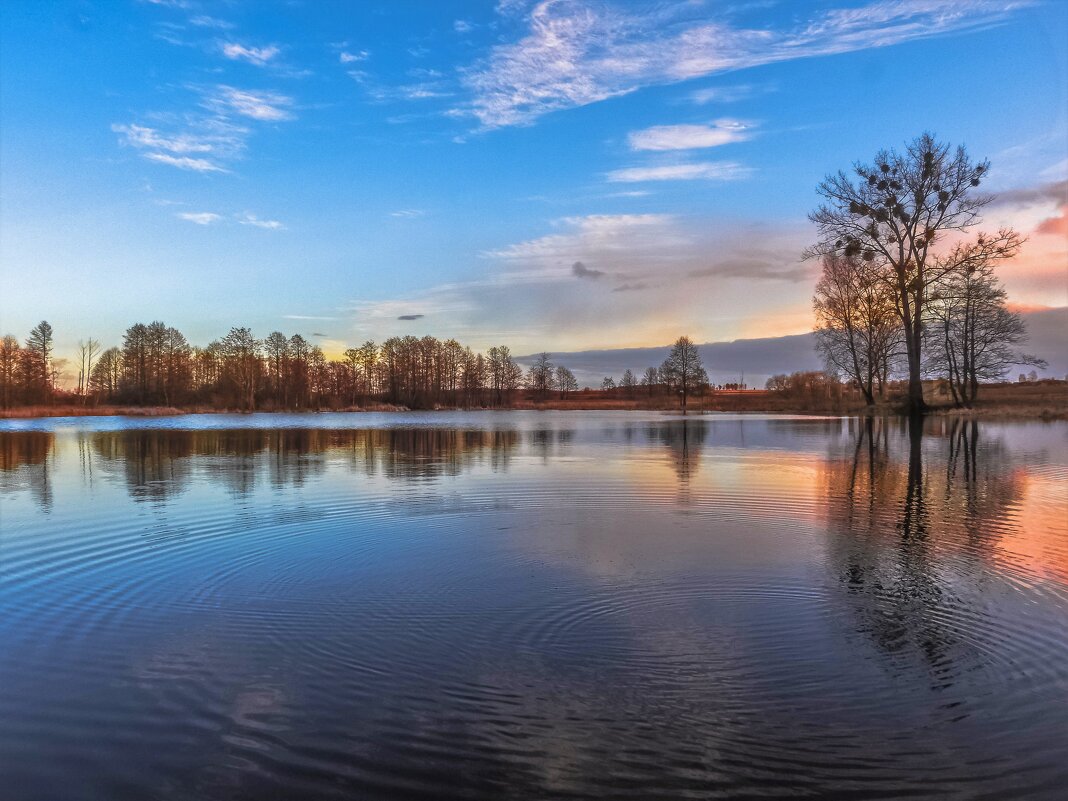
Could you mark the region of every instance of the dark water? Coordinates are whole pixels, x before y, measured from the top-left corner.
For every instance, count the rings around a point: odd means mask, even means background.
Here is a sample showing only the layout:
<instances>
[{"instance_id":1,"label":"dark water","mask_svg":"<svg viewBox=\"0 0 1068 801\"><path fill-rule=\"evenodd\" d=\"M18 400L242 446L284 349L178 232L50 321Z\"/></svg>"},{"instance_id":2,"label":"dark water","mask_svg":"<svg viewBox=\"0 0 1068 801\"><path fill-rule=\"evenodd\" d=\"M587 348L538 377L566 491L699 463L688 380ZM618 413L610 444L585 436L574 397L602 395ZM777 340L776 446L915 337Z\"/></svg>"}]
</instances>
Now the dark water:
<instances>
[{"instance_id":1,"label":"dark water","mask_svg":"<svg viewBox=\"0 0 1068 801\"><path fill-rule=\"evenodd\" d=\"M0 423L0 794L4 799L695 798L807 794L836 797L1063 798L1068 782L1068 425L929 422L922 431L897 420L868 427L857 420L544 413L207 417L130 421L112 418Z\"/></svg>"}]
</instances>

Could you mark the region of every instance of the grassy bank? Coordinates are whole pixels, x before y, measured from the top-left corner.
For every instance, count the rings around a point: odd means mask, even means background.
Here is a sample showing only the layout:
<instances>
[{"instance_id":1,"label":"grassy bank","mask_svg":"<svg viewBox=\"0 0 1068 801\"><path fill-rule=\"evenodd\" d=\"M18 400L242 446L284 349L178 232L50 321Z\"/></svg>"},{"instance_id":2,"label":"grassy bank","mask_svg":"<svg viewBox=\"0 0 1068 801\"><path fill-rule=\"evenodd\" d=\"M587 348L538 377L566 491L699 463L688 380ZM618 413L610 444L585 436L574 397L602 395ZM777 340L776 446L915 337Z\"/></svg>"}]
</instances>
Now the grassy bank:
<instances>
[{"instance_id":1,"label":"grassy bank","mask_svg":"<svg viewBox=\"0 0 1068 801\"><path fill-rule=\"evenodd\" d=\"M688 411L693 413L712 412L796 414L877 415L898 414L902 399L893 398L873 408L866 406L860 398L847 395L836 398L814 396L796 397L786 393L763 390L718 391L689 399ZM1061 381L1047 381L1030 384L1003 384L984 386L981 390L979 400L971 409L954 408L947 397L930 392L927 397L934 414L983 418L1068 420L1068 383ZM680 411L678 398L665 395L607 395L598 391L579 391L562 397L555 395L539 400L524 393L507 408L519 410L599 411ZM240 413L235 409L219 409L210 407L136 406L58 404L49 406L31 406L0 410L0 418L23 419L46 417L115 416L144 417L207 413ZM344 412L407 412L407 407L384 403L370 403L366 405L322 410ZM285 411L264 409L257 412Z\"/></svg>"}]
</instances>

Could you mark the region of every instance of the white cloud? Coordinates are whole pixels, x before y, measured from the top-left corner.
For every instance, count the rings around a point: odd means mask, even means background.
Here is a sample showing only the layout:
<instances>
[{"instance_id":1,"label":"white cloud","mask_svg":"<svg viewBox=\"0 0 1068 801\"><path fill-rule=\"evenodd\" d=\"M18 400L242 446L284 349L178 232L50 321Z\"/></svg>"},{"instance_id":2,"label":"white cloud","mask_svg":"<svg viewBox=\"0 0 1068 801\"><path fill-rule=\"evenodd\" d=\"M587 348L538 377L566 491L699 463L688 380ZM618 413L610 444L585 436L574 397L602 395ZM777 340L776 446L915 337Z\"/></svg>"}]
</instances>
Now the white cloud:
<instances>
[{"instance_id":1,"label":"white cloud","mask_svg":"<svg viewBox=\"0 0 1068 801\"><path fill-rule=\"evenodd\" d=\"M357 52L342 51L339 55L339 62L343 64L348 64L363 61L368 59L370 55L369 51L365 50L361 50Z\"/></svg>"},{"instance_id":2,"label":"white cloud","mask_svg":"<svg viewBox=\"0 0 1068 801\"><path fill-rule=\"evenodd\" d=\"M495 46L489 57L468 69L463 77L472 99L458 111L475 117L483 128L529 124L548 112L577 107L632 92L644 86L674 83L697 77L782 61L887 46L902 42L983 27L1003 19L1031 0L877 0L859 8L816 13L805 23L790 30L744 29L717 21L694 21L682 17L698 8L693 3L667 7L612 6L580 0L571 4L544 0L529 13L529 33L519 41Z\"/></svg>"},{"instance_id":3,"label":"white cloud","mask_svg":"<svg viewBox=\"0 0 1068 801\"><path fill-rule=\"evenodd\" d=\"M390 216L400 218L415 218L425 216L425 211L421 209L402 209L390 212Z\"/></svg>"},{"instance_id":4,"label":"white cloud","mask_svg":"<svg viewBox=\"0 0 1068 801\"><path fill-rule=\"evenodd\" d=\"M689 163L644 167L633 167L620 169L609 172L606 176L610 182L635 182L669 180L738 180L750 174L751 170L743 165L733 162L697 162Z\"/></svg>"},{"instance_id":5,"label":"white cloud","mask_svg":"<svg viewBox=\"0 0 1068 801\"><path fill-rule=\"evenodd\" d=\"M120 143L138 149L146 159L184 169L203 172L216 171L225 171L219 162L235 158L244 150L248 130L220 118L176 118L171 115L161 115L167 125L173 127L181 126L186 129L179 132L168 132L155 127L136 124L112 124L111 130L121 135Z\"/></svg>"},{"instance_id":6,"label":"white cloud","mask_svg":"<svg viewBox=\"0 0 1068 801\"><path fill-rule=\"evenodd\" d=\"M256 92L238 89L224 85L218 85L216 94L210 97L207 102L210 107L223 113L230 112L261 121L278 121L292 119L293 115L288 109L293 103L292 98L271 92Z\"/></svg>"},{"instance_id":7,"label":"white cloud","mask_svg":"<svg viewBox=\"0 0 1068 801\"><path fill-rule=\"evenodd\" d=\"M755 86L748 84L719 87L708 87L696 90L689 95L689 99L696 105L705 105L713 102L722 103L728 103L737 102L757 94L772 91L770 86Z\"/></svg>"},{"instance_id":8,"label":"white cloud","mask_svg":"<svg viewBox=\"0 0 1068 801\"><path fill-rule=\"evenodd\" d=\"M632 263L637 265L646 259L650 251L661 252L666 248L682 244L676 218L672 215L648 213L644 214L595 215L562 218L554 223L556 227L565 229L563 233L547 235L483 253L485 257L539 265L563 276L570 276L575 260L588 265L596 265L605 261L610 253L616 265Z\"/></svg>"},{"instance_id":9,"label":"white cloud","mask_svg":"<svg viewBox=\"0 0 1068 801\"><path fill-rule=\"evenodd\" d=\"M744 141L751 137L750 124L734 120L717 120L712 125L700 125L688 124L655 126L639 131L632 132L628 138L631 149L637 151L664 151L709 148Z\"/></svg>"},{"instance_id":10,"label":"white cloud","mask_svg":"<svg viewBox=\"0 0 1068 801\"><path fill-rule=\"evenodd\" d=\"M264 220L249 212L247 212L242 215L237 216L237 220L240 224L247 225L270 230L284 230L285 226L280 221L274 220Z\"/></svg>"},{"instance_id":11,"label":"white cloud","mask_svg":"<svg viewBox=\"0 0 1068 801\"><path fill-rule=\"evenodd\" d=\"M165 153L153 152L144 153L144 158L160 163L176 167L181 169L199 172L227 172L224 168L205 158L196 158L184 156L173 156Z\"/></svg>"},{"instance_id":12,"label":"white cloud","mask_svg":"<svg viewBox=\"0 0 1068 801\"><path fill-rule=\"evenodd\" d=\"M465 20L459 19L454 21L453 27L456 32L462 34L470 32L474 27L471 23Z\"/></svg>"},{"instance_id":13,"label":"white cloud","mask_svg":"<svg viewBox=\"0 0 1068 801\"><path fill-rule=\"evenodd\" d=\"M222 30L232 29L234 25L227 21L206 15L195 15L189 19L189 23L197 27L208 28L214 28Z\"/></svg>"},{"instance_id":14,"label":"white cloud","mask_svg":"<svg viewBox=\"0 0 1068 801\"><path fill-rule=\"evenodd\" d=\"M243 60L259 66L265 65L280 53L280 49L276 46L272 45L261 48L251 47L232 42L221 43L221 50L226 57L232 60Z\"/></svg>"},{"instance_id":15,"label":"white cloud","mask_svg":"<svg viewBox=\"0 0 1068 801\"><path fill-rule=\"evenodd\" d=\"M209 225L219 221L222 217L218 214L209 212L182 212L174 215L181 219L200 225Z\"/></svg>"},{"instance_id":16,"label":"white cloud","mask_svg":"<svg viewBox=\"0 0 1068 801\"><path fill-rule=\"evenodd\" d=\"M213 151L213 145L201 137L196 136L186 133L175 135L162 134L156 129L147 126L113 124L110 129L115 132L124 134L125 143L140 148L150 148L182 154L187 153L206 153Z\"/></svg>"}]
</instances>

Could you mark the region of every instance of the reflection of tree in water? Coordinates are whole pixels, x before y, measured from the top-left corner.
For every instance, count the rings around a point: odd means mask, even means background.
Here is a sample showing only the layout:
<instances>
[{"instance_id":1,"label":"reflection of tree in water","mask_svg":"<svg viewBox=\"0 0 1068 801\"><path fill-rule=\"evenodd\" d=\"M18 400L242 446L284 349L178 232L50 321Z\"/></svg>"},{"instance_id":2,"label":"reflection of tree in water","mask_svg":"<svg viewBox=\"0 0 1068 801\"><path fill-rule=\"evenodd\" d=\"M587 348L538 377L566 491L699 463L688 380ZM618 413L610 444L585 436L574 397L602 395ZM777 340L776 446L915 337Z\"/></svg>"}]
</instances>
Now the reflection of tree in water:
<instances>
[{"instance_id":1,"label":"reflection of tree in water","mask_svg":"<svg viewBox=\"0 0 1068 801\"><path fill-rule=\"evenodd\" d=\"M544 462L548 463L551 457L558 454L560 446L570 444L574 437L574 431L570 429L560 429L549 427L544 427L529 431L526 435L531 453L540 457Z\"/></svg>"},{"instance_id":2,"label":"reflection of tree in water","mask_svg":"<svg viewBox=\"0 0 1068 801\"><path fill-rule=\"evenodd\" d=\"M28 488L41 510L50 511L53 503L53 492L50 460L54 450L55 438L51 432L26 431L0 433L0 492L10 492Z\"/></svg>"},{"instance_id":3,"label":"reflection of tree in water","mask_svg":"<svg viewBox=\"0 0 1068 801\"><path fill-rule=\"evenodd\" d=\"M428 428L374 429L350 434L364 435L362 446L366 455L364 462L372 468L367 473L380 472L388 478L412 480L431 480L446 476L457 476L479 464L488 463L493 471L507 470L514 451L520 441L520 434L513 429L473 430Z\"/></svg>"},{"instance_id":4,"label":"reflection of tree in water","mask_svg":"<svg viewBox=\"0 0 1068 801\"><path fill-rule=\"evenodd\" d=\"M104 466L119 467L132 498L159 502L187 489L196 470L240 496L249 493L263 476L275 487L300 486L310 478L324 473L332 459L342 459L354 470L369 476L379 474L391 479L415 481L458 475L476 464L487 462L493 471L507 469L511 455L521 438L515 430L467 430L422 428L344 430L308 429L243 429L222 431L136 430L91 433L92 449Z\"/></svg>"},{"instance_id":5,"label":"reflection of tree in water","mask_svg":"<svg viewBox=\"0 0 1068 801\"><path fill-rule=\"evenodd\" d=\"M101 432L90 435L93 449L105 467L120 470L130 495L137 501L162 501L184 490L191 474L190 456L194 454L194 444L189 431L130 430L115 432Z\"/></svg>"},{"instance_id":6,"label":"reflection of tree in water","mask_svg":"<svg viewBox=\"0 0 1068 801\"><path fill-rule=\"evenodd\" d=\"M1020 483L1001 441L980 444L978 423L957 421L868 419L854 422L849 453L831 453L824 466L825 495L829 503L832 565L849 594L864 631L888 654L918 652L943 682L978 653L952 624L955 609L971 605L961 598L989 569L997 529L1007 510L1020 497Z\"/></svg>"},{"instance_id":7,"label":"reflection of tree in water","mask_svg":"<svg viewBox=\"0 0 1068 801\"><path fill-rule=\"evenodd\" d=\"M661 423L649 424L646 428L646 435L649 442L657 442L666 448L672 466L681 485L687 484L697 472L703 447L710 428L705 420L684 418Z\"/></svg>"}]
</instances>

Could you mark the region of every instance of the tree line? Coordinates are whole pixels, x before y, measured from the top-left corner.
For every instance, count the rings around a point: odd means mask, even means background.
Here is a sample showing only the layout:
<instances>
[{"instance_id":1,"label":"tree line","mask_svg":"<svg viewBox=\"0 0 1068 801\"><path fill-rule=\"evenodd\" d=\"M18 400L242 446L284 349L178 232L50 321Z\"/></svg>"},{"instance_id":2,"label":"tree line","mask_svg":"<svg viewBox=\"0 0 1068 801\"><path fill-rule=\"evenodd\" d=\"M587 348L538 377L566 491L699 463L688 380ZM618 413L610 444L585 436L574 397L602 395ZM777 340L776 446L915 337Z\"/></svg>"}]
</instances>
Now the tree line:
<instances>
[{"instance_id":1,"label":"tree line","mask_svg":"<svg viewBox=\"0 0 1068 801\"><path fill-rule=\"evenodd\" d=\"M462 407L502 407L511 405L523 390L532 398L544 400L559 393L562 398L579 389L571 369L552 363L551 354L541 353L526 371L516 362L507 346L493 346L483 355L451 338L403 336L346 349L340 358L328 359L320 348L298 334L289 336L277 331L260 340L247 327L234 327L222 338L202 347L192 346L181 331L160 321L135 324L126 329L121 345L102 350L97 340L82 341L76 391L66 394L59 391L52 326L42 320L23 343L10 334L0 341L0 403L4 409L22 405L46 405L62 395L78 402L141 406L200 406L241 411L335 409L386 403L409 408ZM649 368L640 383L628 369L623 378L625 386L646 386L649 392L676 392L682 405L708 381L694 343L681 336L660 368Z\"/></svg>"},{"instance_id":2,"label":"tree line","mask_svg":"<svg viewBox=\"0 0 1068 801\"><path fill-rule=\"evenodd\" d=\"M818 349L830 373L857 385L869 405L884 397L890 379L905 379L909 411L924 411L923 379L945 379L956 406L971 406L982 382L1001 379L1013 364L1046 365L1041 359L1015 350L1027 337L1022 317L1007 308L1007 296L995 273L995 264L1016 256L1025 240L1011 228L976 233L982 209L994 199L978 190L990 167L989 161L973 162L964 147L954 148L925 133L907 145L904 151L883 150L872 161L827 177L817 188L824 201L809 217L818 227L819 241L805 254L821 258L821 274L813 298Z\"/></svg>"}]
</instances>

